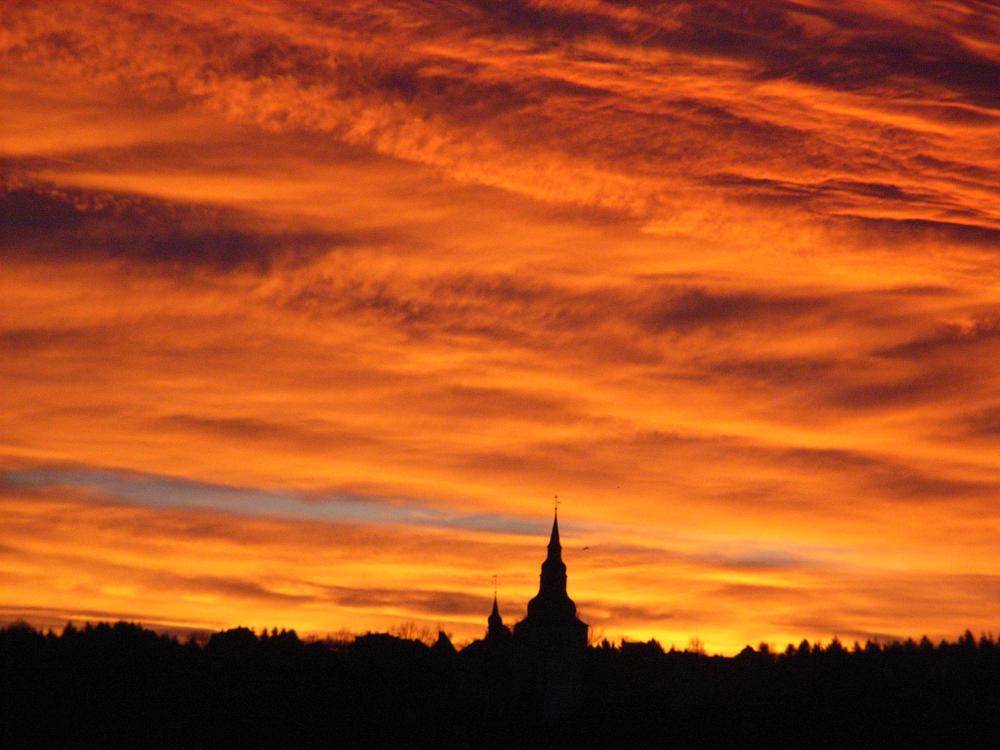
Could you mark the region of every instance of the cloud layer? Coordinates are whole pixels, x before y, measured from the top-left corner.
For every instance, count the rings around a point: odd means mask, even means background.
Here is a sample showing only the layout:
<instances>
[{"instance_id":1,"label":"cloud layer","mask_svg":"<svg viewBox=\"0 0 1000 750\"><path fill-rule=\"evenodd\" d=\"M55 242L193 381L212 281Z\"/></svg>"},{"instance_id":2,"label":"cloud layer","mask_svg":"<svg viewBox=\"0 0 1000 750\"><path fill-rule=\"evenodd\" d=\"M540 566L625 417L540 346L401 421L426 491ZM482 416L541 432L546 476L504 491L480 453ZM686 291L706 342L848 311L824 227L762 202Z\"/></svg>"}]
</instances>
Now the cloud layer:
<instances>
[{"instance_id":1,"label":"cloud layer","mask_svg":"<svg viewBox=\"0 0 1000 750\"><path fill-rule=\"evenodd\" d=\"M497 572L507 618L518 617L536 582L552 494L564 499L571 595L602 632L735 651L748 642L988 631L995 615L1000 445L1000 289L996 256L1000 231L1000 13L988 3L674 2L245 3L121 2L11 4L1 14L0 257L0 457L5 523L0 535L1 609L45 619L119 614L177 627L286 626L314 632L385 627L402 620L445 624L463 639L480 634Z\"/></svg>"}]
</instances>

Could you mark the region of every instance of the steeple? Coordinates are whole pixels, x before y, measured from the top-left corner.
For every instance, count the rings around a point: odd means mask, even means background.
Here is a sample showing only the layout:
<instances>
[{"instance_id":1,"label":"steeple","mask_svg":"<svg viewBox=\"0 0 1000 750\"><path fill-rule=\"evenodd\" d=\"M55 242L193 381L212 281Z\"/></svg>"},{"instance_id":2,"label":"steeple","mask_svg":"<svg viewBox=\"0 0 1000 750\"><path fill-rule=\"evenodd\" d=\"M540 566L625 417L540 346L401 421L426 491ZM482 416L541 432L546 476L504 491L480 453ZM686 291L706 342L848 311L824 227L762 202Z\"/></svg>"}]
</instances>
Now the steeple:
<instances>
[{"instance_id":1,"label":"steeple","mask_svg":"<svg viewBox=\"0 0 1000 750\"><path fill-rule=\"evenodd\" d=\"M554 515L546 557L541 566L539 592L528 604L526 617L513 627L514 646L527 666L524 677L546 720L554 725L561 725L577 714L580 705L582 670L587 638L587 625L576 616L576 604L567 595L567 570L561 556L557 509Z\"/></svg>"},{"instance_id":2,"label":"steeple","mask_svg":"<svg viewBox=\"0 0 1000 750\"><path fill-rule=\"evenodd\" d=\"M559 535L557 510L554 517L546 558L541 567L539 593L528 603L528 616L547 621L556 621L566 619L575 619L576 609L575 603L568 597L567 588L566 566L561 557L561 545Z\"/></svg>"},{"instance_id":3,"label":"steeple","mask_svg":"<svg viewBox=\"0 0 1000 750\"><path fill-rule=\"evenodd\" d=\"M548 557L561 559L561 546L559 537L558 520L558 512L556 508L554 512L554 518L548 548Z\"/></svg>"},{"instance_id":4,"label":"steeple","mask_svg":"<svg viewBox=\"0 0 1000 750\"><path fill-rule=\"evenodd\" d=\"M502 618L498 610L498 602L495 594L492 611L488 618L488 634L497 633L505 629L503 623Z\"/></svg>"}]
</instances>

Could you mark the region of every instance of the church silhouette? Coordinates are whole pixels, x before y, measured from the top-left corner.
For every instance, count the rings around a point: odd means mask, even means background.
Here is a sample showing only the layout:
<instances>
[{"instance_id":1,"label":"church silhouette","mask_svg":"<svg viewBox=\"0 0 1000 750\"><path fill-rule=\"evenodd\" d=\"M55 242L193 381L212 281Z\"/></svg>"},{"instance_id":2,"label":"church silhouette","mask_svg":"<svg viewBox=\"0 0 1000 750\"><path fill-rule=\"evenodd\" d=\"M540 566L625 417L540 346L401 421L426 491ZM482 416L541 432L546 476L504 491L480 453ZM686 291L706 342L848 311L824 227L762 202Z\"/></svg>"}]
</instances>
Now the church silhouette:
<instances>
[{"instance_id":1,"label":"church silhouette","mask_svg":"<svg viewBox=\"0 0 1000 750\"><path fill-rule=\"evenodd\" d=\"M526 616L514 625L513 632L503 624L495 594L485 638L466 647L474 652L482 650L492 663L512 663L516 680L542 716L552 724L572 720L579 710L581 702L583 665L586 653L588 626L577 617L575 604L567 592L567 569L563 559L556 511L545 558L542 564L538 594L528 602Z\"/></svg>"},{"instance_id":2,"label":"church silhouette","mask_svg":"<svg viewBox=\"0 0 1000 750\"><path fill-rule=\"evenodd\" d=\"M956 642L872 641L846 649L837 639L826 647L805 641L782 652L763 644L728 657L662 648L656 640L587 647L587 630L569 596L556 517L535 596L514 628L505 627L495 595L484 636L457 652L443 632L434 645L385 633L368 633L347 641L300 640L294 631L254 631L242 626L213 634L205 643L156 633L131 622L66 627L61 634L37 631L26 623L0 626L0 668L9 686L0 699L0 745L6 750L68 747L297 748L572 748L694 747L699 748L980 748L997 746L1000 725L1000 643L991 636L974 637L969 630Z\"/></svg>"}]
</instances>

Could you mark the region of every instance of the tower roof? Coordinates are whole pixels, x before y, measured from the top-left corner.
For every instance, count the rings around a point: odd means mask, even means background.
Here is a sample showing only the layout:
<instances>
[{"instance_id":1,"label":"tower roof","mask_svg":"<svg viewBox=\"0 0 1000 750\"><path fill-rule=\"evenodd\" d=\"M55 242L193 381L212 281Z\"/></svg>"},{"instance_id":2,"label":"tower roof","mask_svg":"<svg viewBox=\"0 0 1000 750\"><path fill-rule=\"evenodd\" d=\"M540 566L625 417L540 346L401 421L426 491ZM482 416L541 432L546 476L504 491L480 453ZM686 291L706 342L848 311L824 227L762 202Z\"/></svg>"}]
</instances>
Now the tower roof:
<instances>
[{"instance_id":1,"label":"tower roof","mask_svg":"<svg viewBox=\"0 0 1000 750\"><path fill-rule=\"evenodd\" d=\"M491 628L495 625L502 626L502 618L498 610L498 601L496 595L495 595L491 613L488 618L488 622Z\"/></svg>"},{"instance_id":2,"label":"tower roof","mask_svg":"<svg viewBox=\"0 0 1000 750\"><path fill-rule=\"evenodd\" d=\"M575 604L568 596L566 588L566 566L561 557L561 545L559 535L557 511L554 517L548 548L548 554L541 567L539 592L529 603L526 621L554 623L558 622L577 621Z\"/></svg>"},{"instance_id":3,"label":"tower roof","mask_svg":"<svg viewBox=\"0 0 1000 750\"><path fill-rule=\"evenodd\" d=\"M507 638L510 634L509 630L503 623L502 618L499 612L497 597L495 596L491 613L488 618L487 640L490 641L499 638Z\"/></svg>"},{"instance_id":4,"label":"tower roof","mask_svg":"<svg viewBox=\"0 0 1000 750\"><path fill-rule=\"evenodd\" d=\"M557 558L561 558L561 545L559 536L558 521L558 513L556 509L554 516L552 528L548 545L548 552L550 560L554 556Z\"/></svg>"}]
</instances>

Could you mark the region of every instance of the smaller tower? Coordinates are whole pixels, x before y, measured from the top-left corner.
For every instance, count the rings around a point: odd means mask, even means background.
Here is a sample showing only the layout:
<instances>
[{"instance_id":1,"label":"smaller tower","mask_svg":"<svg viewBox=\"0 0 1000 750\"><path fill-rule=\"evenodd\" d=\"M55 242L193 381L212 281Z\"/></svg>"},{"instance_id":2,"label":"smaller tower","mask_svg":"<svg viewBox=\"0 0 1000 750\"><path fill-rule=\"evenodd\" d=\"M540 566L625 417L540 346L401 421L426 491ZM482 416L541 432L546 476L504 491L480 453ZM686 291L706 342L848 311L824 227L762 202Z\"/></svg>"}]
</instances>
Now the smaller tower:
<instances>
[{"instance_id":1,"label":"smaller tower","mask_svg":"<svg viewBox=\"0 0 1000 750\"><path fill-rule=\"evenodd\" d=\"M488 618L488 629L486 637L487 640L507 639L511 637L510 629L504 625L498 609L498 601L495 593L492 611Z\"/></svg>"}]
</instances>

